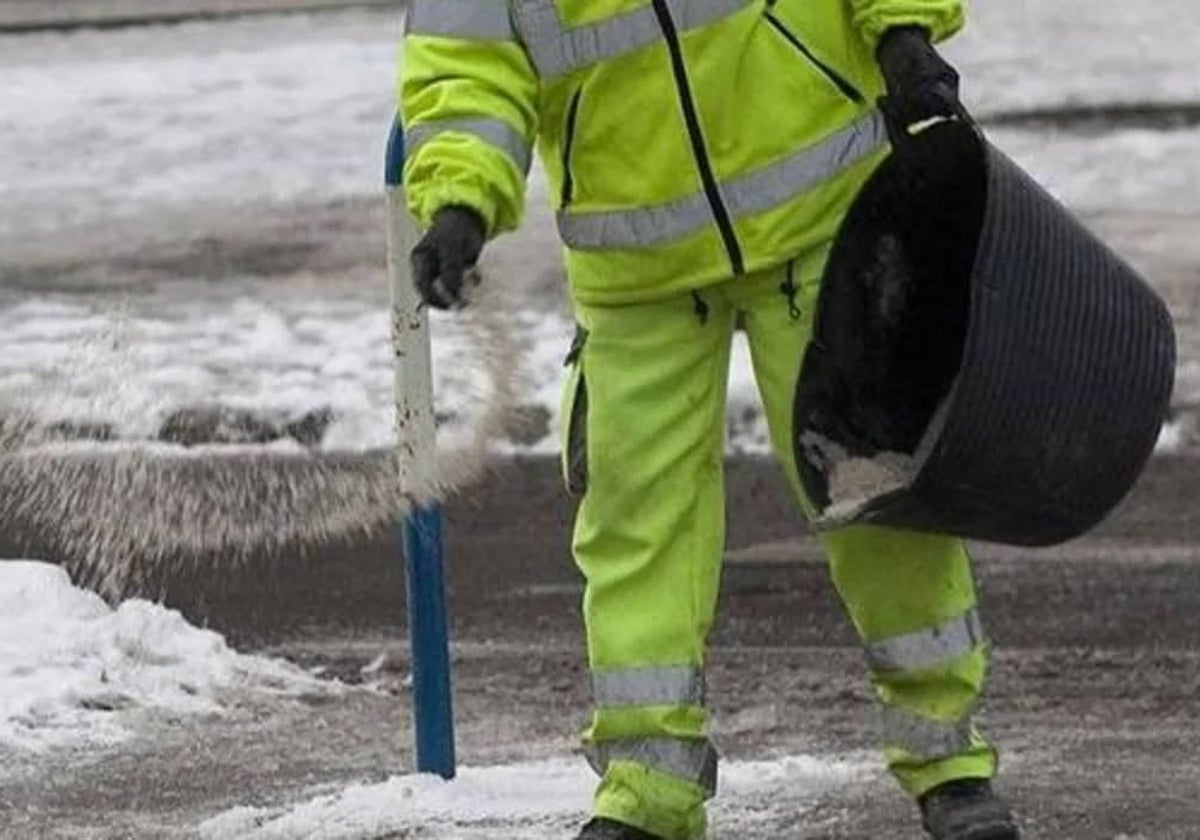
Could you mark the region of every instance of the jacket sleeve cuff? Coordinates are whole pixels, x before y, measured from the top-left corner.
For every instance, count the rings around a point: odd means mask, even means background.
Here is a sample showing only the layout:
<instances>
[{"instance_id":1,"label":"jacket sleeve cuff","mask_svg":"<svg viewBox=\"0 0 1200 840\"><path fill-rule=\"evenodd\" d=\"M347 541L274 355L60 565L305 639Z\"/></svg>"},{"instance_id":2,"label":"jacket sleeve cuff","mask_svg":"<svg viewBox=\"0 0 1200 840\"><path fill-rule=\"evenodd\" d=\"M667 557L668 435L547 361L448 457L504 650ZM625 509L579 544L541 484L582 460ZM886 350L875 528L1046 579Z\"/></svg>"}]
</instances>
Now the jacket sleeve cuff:
<instances>
[{"instance_id":1,"label":"jacket sleeve cuff","mask_svg":"<svg viewBox=\"0 0 1200 840\"><path fill-rule=\"evenodd\" d=\"M461 183L444 183L430 186L408 194L408 207L421 228L427 229L437 211L451 205L465 206L477 212L484 222L489 240L499 233L515 228L516 220L505 219L493 198L483 188Z\"/></svg>"},{"instance_id":2,"label":"jacket sleeve cuff","mask_svg":"<svg viewBox=\"0 0 1200 840\"><path fill-rule=\"evenodd\" d=\"M961 3L928 2L924 3L905 2L893 4L855 4L861 7L855 17L855 22L872 52L876 50L880 40L888 29L899 27L919 27L929 32L931 43L938 43L948 38L960 30L966 21Z\"/></svg>"}]
</instances>

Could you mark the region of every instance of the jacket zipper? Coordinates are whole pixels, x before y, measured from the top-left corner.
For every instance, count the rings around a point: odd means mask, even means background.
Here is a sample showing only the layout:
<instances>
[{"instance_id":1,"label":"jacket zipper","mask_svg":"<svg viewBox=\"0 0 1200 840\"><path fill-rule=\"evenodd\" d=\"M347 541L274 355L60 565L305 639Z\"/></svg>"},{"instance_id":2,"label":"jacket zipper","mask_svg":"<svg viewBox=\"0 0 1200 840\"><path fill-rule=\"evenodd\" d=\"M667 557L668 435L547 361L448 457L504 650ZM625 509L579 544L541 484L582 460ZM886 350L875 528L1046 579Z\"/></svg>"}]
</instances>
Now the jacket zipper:
<instances>
[{"instance_id":1,"label":"jacket zipper","mask_svg":"<svg viewBox=\"0 0 1200 840\"><path fill-rule=\"evenodd\" d=\"M743 255L735 233L730 214L721 197L701 130L698 115L685 68L677 29L671 17L665 0L652 0L653 7L665 40L692 150L702 182L705 194L735 275L745 274Z\"/></svg>"},{"instance_id":2,"label":"jacket zipper","mask_svg":"<svg viewBox=\"0 0 1200 840\"><path fill-rule=\"evenodd\" d=\"M571 165L571 158L575 137L579 106L583 88L581 86L576 89L569 102L566 117L565 134L562 155L563 180L561 189L560 204L561 209L566 209L573 199L574 183Z\"/></svg>"},{"instance_id":3,"label":"jacket zipper","mask_svg":"<svg viewBox=\"0 0 1200 840\"><path fill-rule=\"evenodd\" d=\"M769 24L779 32L781 36L806 57L811 64L817 69L846 97L855 103L860 105L865 102L865 98L861 92L844 77L827 64L822 61L772 13L767 11L765 17Z\"/></svg>"}]
</instances>

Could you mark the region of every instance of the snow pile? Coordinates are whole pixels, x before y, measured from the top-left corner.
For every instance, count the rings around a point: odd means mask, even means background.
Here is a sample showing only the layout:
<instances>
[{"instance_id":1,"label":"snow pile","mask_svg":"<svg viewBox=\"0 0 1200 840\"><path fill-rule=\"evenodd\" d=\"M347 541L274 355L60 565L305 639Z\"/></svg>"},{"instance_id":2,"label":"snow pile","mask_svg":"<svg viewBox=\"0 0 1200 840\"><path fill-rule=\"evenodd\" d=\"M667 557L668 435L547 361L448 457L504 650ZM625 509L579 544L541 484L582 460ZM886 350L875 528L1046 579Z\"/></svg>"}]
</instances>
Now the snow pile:
<instances>
[{"instance_id":1,"label":"snow pile","mask_svg":"<svg viewBox=\"0 0 1200 840\"><path fill-rule=\"evenodd\" d=\"M127 738L138 714L158 713L173 716L221 715L236 695L255 692L292 697L334 691L334 684L322 682L286 662L239 654L230 649L219 634L189 625L178 612L141 600L128 600L114 610L95 594L73 587L66 572L53 565L31 561L0 561L0 750L36 750L82 743L105 745Z\"/></svg>"},{"instance_id":2,"label":"snow pile","mask_svg":"<svg viewBox=\"0 0 1200 840\"><path fill-rule=\"evenodd\" d=\"M436 839L519 837L523 840L564 837L588 815L595 778L582 759L558 759L483 768L463 767L451 783L429 775L398 776L379 784L358 785L287 808L236 807L201 824L199 834L210 839L238 837L244 840L290 840L297 837L342 840L400 835ZM710 836L715 838L745 836L744 831L793 824L795 817L808 809L816 798L836 785L855 782L867 774L867 763L799 756L770 761L723 763L719 791L710 810Z\"/></svg>"}]
</instances>

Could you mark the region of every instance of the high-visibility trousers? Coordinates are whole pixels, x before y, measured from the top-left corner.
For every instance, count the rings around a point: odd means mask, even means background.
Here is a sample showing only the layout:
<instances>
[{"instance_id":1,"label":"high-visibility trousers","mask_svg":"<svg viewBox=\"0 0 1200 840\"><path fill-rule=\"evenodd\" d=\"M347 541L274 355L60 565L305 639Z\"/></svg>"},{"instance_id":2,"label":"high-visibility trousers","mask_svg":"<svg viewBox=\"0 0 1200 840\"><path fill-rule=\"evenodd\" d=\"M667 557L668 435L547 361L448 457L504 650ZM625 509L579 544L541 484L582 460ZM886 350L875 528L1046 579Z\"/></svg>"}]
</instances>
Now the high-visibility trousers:
<instances>
[{"instance_id":1,"label":"high-visibility trousers","mask_svg":"<svg viewBox=\"0 0 1200 840\"><path fill-rule=\"evenodd\" d=\"M595 709L583 740L589 759L602 777L595 795L594 812L672 840L701 837L705 827L704 801L715 792L716 753L708 738L704 672L706 639L714 618L724 544L723 466L727 380L732 338L739 325L746 333L775 453L781 459L800 507L809 508L800 489L791 439L793 397L803 350L809 341L824 252L778 267L658 301L618 306L575 306L580 331L564 396L563 465L566 483L580 498L573 540L574 557L586 580L584 612ZM888 765L905 790L916 796L950 778L990 778L996 770L996 753L970 720L984 681L989 651L980 624L969 558L958 538L853 525L822 536L835 585L860 636L882 711L883 748Z\"/></svg>"}]
</instances>

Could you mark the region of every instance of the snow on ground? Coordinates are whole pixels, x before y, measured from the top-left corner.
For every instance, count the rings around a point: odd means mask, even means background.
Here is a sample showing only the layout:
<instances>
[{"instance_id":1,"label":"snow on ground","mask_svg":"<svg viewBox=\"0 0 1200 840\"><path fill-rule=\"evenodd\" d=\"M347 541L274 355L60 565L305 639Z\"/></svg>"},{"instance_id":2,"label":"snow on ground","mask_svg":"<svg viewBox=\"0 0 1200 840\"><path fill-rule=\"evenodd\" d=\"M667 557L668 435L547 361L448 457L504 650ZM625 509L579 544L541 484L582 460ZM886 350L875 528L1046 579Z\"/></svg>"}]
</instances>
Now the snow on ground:
<instances>
[{"instance_id":1,"label":"snow on ground","mask_svg":"<svg viewBox=\"0 0 1200 840\"><path fill-rule=\"evenodd\" d=\"M582 760L553 760L489 767L463 767L451 783L429 775L398 776L380 784L354 786L286 808L237 807L201 824L199 834L212 839L237 837L247 840L297 840L303 838L350 840L391 835L437 840L520 836L524 840L561 837L587 817L595 778ZM834 787L861 779L870 765L867 761L837 760L797 756L768 761L728 762L721 767L720 789L710 809L710 837L742 837L755 827L778 826L780 821L803 813L818 796Z\"/></svg>"},{"instance_id":2,"label":"snow on ground","mask_svg":"<svg viewBox=\"0 0 1200 840\"><path fill-rule=\"evenodd\" d=\"M0 38L0 108L5 128L0 137L0 243L16 249L25 239L101 224L137 239L162 213L245 205L284 205L377 195L386 127L391 118L400 16L395 12L350 12ZM246 299L225 307L198 305L187 311L121 314L33 298L0 313L0 392L45 387L40 372L59 372L38 402L52 414L118 415L120 433L146 437L167 409L207 401L293 414L329 405L339 414L324 443L329 449L364 449L389 443L391 425L385 314L351 302L317 298L304 305ZM1200 101L1192 45L1200 39L1200 21L1190 0L1150 0L1133 8L1124 1L1067 0L1044 5L1024 1L973 6L971 25L948 49L964 74L967 99L979 113L1080 103ZM1069 204L1080 210L1195 215L1200 194L1200 127L1172 131L1126 130L1101 135L1003 129L990 137ZM527 324L531 402L551 413L550 432L534 448L555 448L560 364L571 328L560 318ZM438 384L443 406L461 414L483 386L461 373L462 332L447 322L438 326ZM742 347L734 361L730 417L734 449L762 449L766 440ZM110 358L108 367L79 363L76 336L114 330L114 317L129 348L125 359ZM545 224L545 175L535 168L529 200Z\"/></svg>"},{"instance_id":3,"label":"snow on ground","mask_svg":"<svg viewBox=\"0 0 1200 840\"><path fill-rule=\"evenodd\" d=\"M257 201L282 204L376 194L379 188L384 137L394 106L394 77L401 18L396 12L361 12L195 23L114 31L0 37L0 107L5 129L0 135L0 238L65 230L86 223L130 224L169 209ZM1200 41L1200 19L1191 0L1023 2L972 5L969 29L947 49L963 71L967 100L981 115L1028 107L1086 103L1200 101L1200 76L1194 69L1194 44ZM1200 173L1200 131L1130 133L1111 144L1099 140L1081 162L1079 141L1069 135L1002 132L996 136L1023 164L1065 186L1064 195L1081 207L1146 211L1195 210ZM1148 163L1170 160L1170 176L1153 172L1153 190L1145 185ZM544 177L535 171L533 202L544 203ZM1097 173L1091 180L1058 176L1059 171Z\"/></svg>"},{"instance_id":4,"label":"snow on ground","mask_svg":"<svg viewBox=\"0 0 1200 840\"><path fill-rule=\"evenodd\" d=\"M13 255L32 242L65 242L77 231L107 228L132 242L226 208L286 207L378 196L385 133L393 111L399 16L393 12L354 12L0 38L0 250ZM0 405L24 400L47 420L111 422L125 438L152 438L167 412L181 406L211 403L296 415L330 406L338 415L323 441L325 449L366 449L389 444L392 425L387 313L377 304L326 292L303 297L131 301L32 294L0 312ZM111 608L44 563L0 561L0 752L112 743L137 732L139 715L220 716L239 698L336 690L287 663L237 654L215 633L189 626L178 613L138 600ZM963 72L967 102L980 115L1077 104L1200 102L1194 52L1200 33L1194 0L1015 0L971 5L971 26L947 51ZM324 794L290 806L236 808L203 826L209 837L370 837L389 832L432 838L559 836L586 813L593 778L580 761L553 761L463 770L454 783L412 775ZM993 129L991 138L1073 207L1084 212L1197 216L1200 187L1200 128L1128 129L1105 133ZM821 792L865 774L864 763L796 758L726 765L712 817L716 837L752 836L756 825L781 825ZM526 402L546 408L549 432L530 448L555 450L561 361L573 328L561 316L517 314L526 343ZM442 409L469 410L484 385L463 371L472 338L454 321L436 318L435 370ZM743 342L735 346L729 413L734 448L762 449L766 442ZM544 173L534 169L529 202L547 219ZM1163 433L1166 448L1195 433L1186 417ZM1199 395L1200 367L1184 359L1180 379Z\"/></svg>"},{"instance_id":5,"label":"snow on ground","mask_svg":"<svg viewBox=\"0 0 1200 840\"><path fill-rule=\"evenodd\" d=\"M0 37L0 247L11 256L31 242L60 241L81 229L117 230L130 241L224 207L280 207L378 195L385 132L394 108L394 79L401 16L393 11L362 11L194 23L173 26ZM300 304L249 298L229 304L203 302L122 313L34 296L0 313L0 394L44 390L50 371L58 377L35 399L43 412L64 419L113 419L122 435L147 437L171 408L207 402L294 414L330 405L339 415L323 442L329 449L364 449L388 444L391 425L385 315L377 308L326 294ZM1193 65L1200 24L1193 0L1062 0L1052 3L1019 2L972 5L969 29L947 49L963 72L968 103L980 114L1081 103L1200 102L1200 76ZM1125 129L1105 134L996 129L991 138L1074 208L1091 213L1200 214L1200 127L1166 131ZM532 448L554 449L561 365L572 327L558 316L527 318L528 402L545 407L550 429ZM462 373L463 332L449 322L437 324L437 379L442 408L468 414L483 386ZM731 388L730 425L734 449L763 449L766 441L744 349L738 344ZM531 179L532 223L547 225L544 173L536 167ZM128 346L124 359L98 352L99 336L117 334ZM78 337L92 344L92 355L80 354Z\"/></svg>"},{"instance_id":6,"label":"snow on ground","mask_svg":"<svg viewBox=\"0 0 1200 840\"><path fill-rule=\"evenodd\" d=\"M187 301L160 303L145 312L108 313L96 302L31 298L0 312L0 405L28 407L43 423L109 424L122 439L154 439L168 414L179 407L218 404L292 419L331 406L336 415L321 444L329 451L358 451L390 445L393 426L391 363L388 316L382 307L352 301L312 298L267 301L241 297L225 306ZM545 409L547 433L521 449L539 452L557 451L559 392L564 373L563 360L575 327L567 319L552 315L517 315L513 333L524 341L522 403ZM462 431L483 408L489 389L472 357L476 353L475 332L462 320L435 314L435 390L440 410L463 415L445 426L448 434ZM729 408L732 447L761 450L767 442L743 341L738 341Z\"/></svg>"},{"instance_id":7,"label":"snow on ground","mask_svg":"<svg viewBox=\"0 0 1200 840\"><path fill-rule=\"evenodd\" d=\"M1005 128L988 131L989 139L1022 166L1050 192L1078 213L1102 213L1114 210L1195 217L1200 232L1200 128L1173 131L1123 130L1096 135L1063 133L1050 136Z\"/></svg>"},{"instance_id":8,"label":"snow on ground","mask_svg":"<svg viewBox=\"0 0 1200 840\"><path fill-rule=\"evenodd\" d=\"M176 611L142 600L129 600L112 609L97 595L73 586L65 570L43 562L0 560L0 755L10 750L35 751L72 746L105 746L132 736L140 716L221 716L229 704L248 695L293 696L323 694L338 689L285 662L233 652L218 633L192 626Z\"/></svg>"},{"instance_id":9,"label":"snow on ground","mask_svg":"<svg viewBox=\"0 0 1200 840\"><path fill-rule=\"evenodd\" d=\"M384 306L322 298L269 301L241 298L228 303L167 302L139 313L107 314L103 302L30 300L0 312L0 396L5 404L29 406L43 422L71 421L112 424L120 437L153 438L169 412L180 407L218 404L293 417L332 406L337 417L325 436L326 448L360 450L389 445L392 427L391 362L388 315ZM458 321L439 317L436 366L441 406L468 410L482 402L486 385L470 374L479 366L466 364L469 342ZM529 342L530 379L554 383L573 328L559 320L526 320L519 332ZM534 392L529 399L556 405L548 395Z\"/></svg>"},{"instance_id":10,"label":"snow on ground","mask_svg":"<svg viewBox=\"0 0 1200 840\"><path fill-rule=\"evenodd\" d=\"M1200 102L1200 76L1188 55L1200 40L1200 18L1193 0L1145 0L1135 3L1118 0L1008 0L1004 2L968 2L967 27L944 47L948 56L963 72L965 100L980 114L1068 104Z\"/></svg>"},{"instance_id":11,"label":"snow on ground","mask_svg":"<svg viewBox=\"0 0 1200 840\"><path fill-rule=\"evenodd\" d=\"M0 236L19 229L51 231L97 221L119 226L163 209L255 199L281 203L365 194L380 184L384 137L393 107L393 68L400 27L399 15L357 13L194 23L113 31L0 37L0 111L7 125L0 135Z\"/></svg>"}]
</instances>

